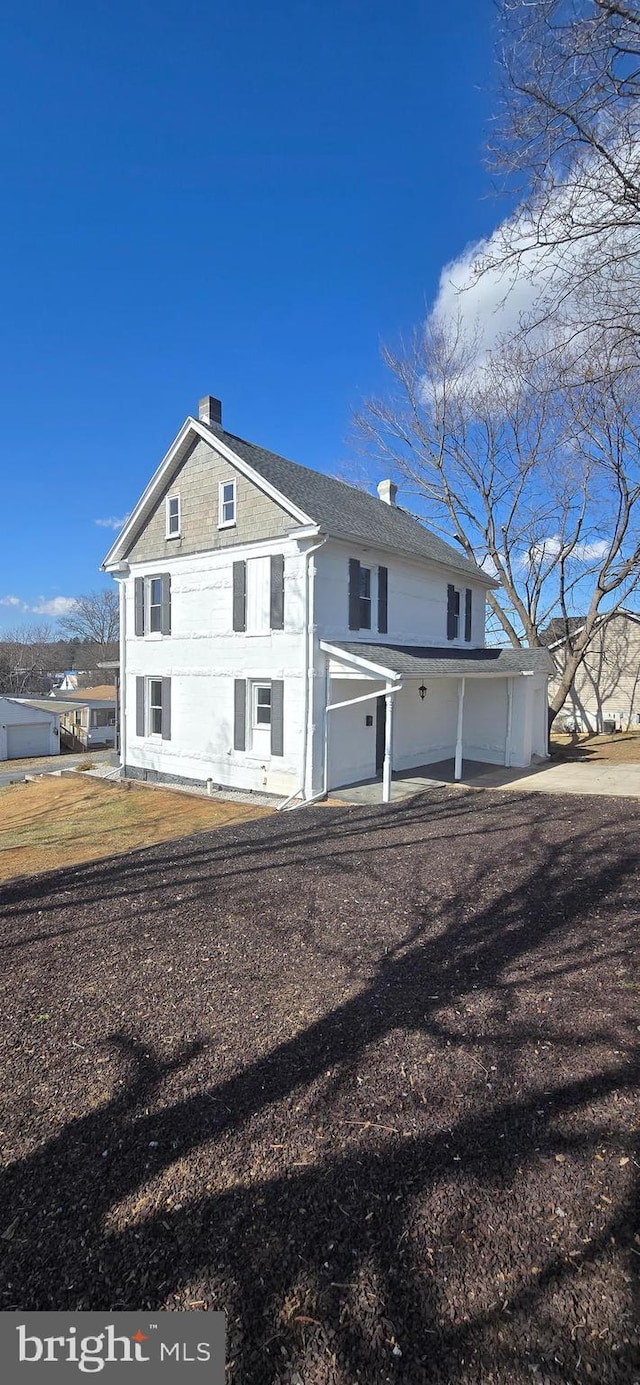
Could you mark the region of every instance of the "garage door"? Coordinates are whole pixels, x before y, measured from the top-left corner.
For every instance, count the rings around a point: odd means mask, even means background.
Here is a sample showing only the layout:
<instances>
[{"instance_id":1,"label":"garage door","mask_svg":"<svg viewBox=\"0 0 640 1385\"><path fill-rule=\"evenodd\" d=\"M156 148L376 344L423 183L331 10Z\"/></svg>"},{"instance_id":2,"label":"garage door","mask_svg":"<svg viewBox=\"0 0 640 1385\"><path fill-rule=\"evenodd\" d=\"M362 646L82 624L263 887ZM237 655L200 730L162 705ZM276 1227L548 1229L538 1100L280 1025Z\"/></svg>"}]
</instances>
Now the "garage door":
<instances>
[{"instance_id":1,"label":"garage door","mask_svg":"<svg viewBox=\"0 0 640 1385\"><path fill-rule=\"evenodd\" d=\"M50 728L49 723L38 723L7 726L7 755L9 759L41 755L46 755L50 753Z\"/></svg>"}]
</instances>

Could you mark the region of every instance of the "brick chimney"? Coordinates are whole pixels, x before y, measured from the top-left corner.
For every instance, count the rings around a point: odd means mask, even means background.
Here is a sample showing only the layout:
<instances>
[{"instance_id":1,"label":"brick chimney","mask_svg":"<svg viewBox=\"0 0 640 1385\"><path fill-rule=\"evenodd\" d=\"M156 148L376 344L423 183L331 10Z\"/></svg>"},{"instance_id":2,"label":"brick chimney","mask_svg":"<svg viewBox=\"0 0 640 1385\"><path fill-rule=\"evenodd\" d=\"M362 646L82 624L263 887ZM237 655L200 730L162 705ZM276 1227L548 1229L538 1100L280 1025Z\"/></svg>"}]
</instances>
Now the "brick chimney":
<instances>
[{"instance_id":1,"label":"brick chimney","mask_svg":"<svg viewBox=\"0 0 640 1385\"><path fill-rule=\"evenodd\" d=\"M377 487L378 495L381 501L391 506L396 506L397 485L387 478L379 482Z\"/></svg>"},{"instance_id":2,"label":"brick chimney","mask_svg":"<svg viewBox=\"0 0 640 1385\"><path fill-rule=\"evenodd\" d=\"M198 409L198 416L200 420L211 426L222 427L222 404L220 400L208 395L199 400Z\"/></svg>"}]
</instances>

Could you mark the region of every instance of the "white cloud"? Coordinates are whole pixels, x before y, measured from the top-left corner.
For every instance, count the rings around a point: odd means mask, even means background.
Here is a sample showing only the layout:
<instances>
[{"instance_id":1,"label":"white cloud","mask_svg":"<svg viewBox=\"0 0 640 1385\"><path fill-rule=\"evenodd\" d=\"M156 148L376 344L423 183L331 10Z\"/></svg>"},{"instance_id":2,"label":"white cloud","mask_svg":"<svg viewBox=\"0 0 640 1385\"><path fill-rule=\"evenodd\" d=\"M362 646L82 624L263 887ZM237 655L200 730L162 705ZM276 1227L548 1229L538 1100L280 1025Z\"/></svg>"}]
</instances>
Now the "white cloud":
<instances>
[{"instance_id":1,"label":"white cloud","mask_svg":"<svg viewBox=\"0 0 640 1385\"><path fill-rule=\"evenodd\" d=\"M550 331L545 309L555 312L554 341L570 342L577 331L576 350L584 350L592 322L623 320L635 307L640 279L638 235L632 218L624 225L624 211L617 207L617 186L605 163L591 155L575 165L566 182L548 186L546 201L535 214L519 205L490 236L470 246L443 268L430 320L438 327L457 322L466 334L477 339L481 356L492 351L500 340L527 322L531 341L538 342ZM639 153L637 142L617 156L635 169ZM535 325L539 313L542 325Z\"/></svg>"},{"instance_id":2,"label":"white cloud","mask_svg":"<svg viewBox=\"0 0 640 1385\"><path fill-rule=\"evenodd\" d=\"M25 610L29 608L21 599L14 595L7 595L7 596L0 598L0 605L22 610Z\"/></svg>"},{"instance_id":3,"label":"white cloud","mask_svg":"<svg viewBox=\"0 0 640 1385\"><path fill-rule=\"evenodd\" d=\"M610 544L604 540L600 540L589 543L578 544L574 551L574 556L581 561L590 561L604 557L609 552Z\"/></svg>"},{"instance_id":4,"label":"white cloud","mask_svg":"<svg viewBox=\"0 0 640 1385\"><path fill-rule=\"evenodd\" d=\"M28 608L34 613L54 617L61 617L70 614L74 609L77 603L77 599L62 596L58 596L50 599L43 599L42 597L38 603Z\"/></svg>"},{"instance_id":5,"label":"white cloud","mask_svg":"<svg viewBox=\"0 0 640 1385\"><path fill-rule=\"evenodd\" d=\"M121 518L114 517L100 518L94 520L94 522L97 526L118 531L124 526L129 516L127 515Z\"/></svg>"}]
</instances>

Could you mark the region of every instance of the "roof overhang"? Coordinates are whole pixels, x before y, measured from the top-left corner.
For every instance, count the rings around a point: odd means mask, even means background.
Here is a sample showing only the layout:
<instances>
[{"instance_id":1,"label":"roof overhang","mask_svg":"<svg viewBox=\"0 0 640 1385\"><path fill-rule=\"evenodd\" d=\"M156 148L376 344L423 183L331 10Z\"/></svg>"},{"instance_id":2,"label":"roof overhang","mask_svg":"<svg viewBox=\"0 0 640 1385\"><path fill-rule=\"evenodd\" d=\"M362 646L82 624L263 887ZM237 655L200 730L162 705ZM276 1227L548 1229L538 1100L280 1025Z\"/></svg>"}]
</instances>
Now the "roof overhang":
<instances>
[{"instance_id":1,"label":"roof overhang","mask_svg":"<svg viewBox=\"0 0 640 1385\"><path fill-rule=\"evenodd\" d=\"M432 657L416 658L414 667L398 667L391 662L394 651L384 645L380 645L380 660L371 657L371 645L365 655L355 653L353 649L345 649L342 644L320 639L320 648L332 658L366 677L405 681L412 678L451 679L469 678L481 680L532 677L537 674L546 675L555 671L551 657L546 661L547 667L516 668L487 662L471 657L465 660L465 651L456 649L448 668L435 650ZM391 656L389 663L384 661L385 654ZM410 653L410 646L403 652Z\"/></svg>"},{"instance_id":2,"label":"roof overhang","mask_svg":"<svg viewBox=\"0 0 640 1385\"><path fill-rule=\"evenodd\" d=\"M189 415L158 467L119 535L101 564L101 570L114 572L124 556L136 533L152 512L164 489L187 456L194 441L198 439L205 441L218 455L242 474L290 515L303 527L315 525L313 518L301 510L257 472L216 435L215 430Z\"/></svg>"}]
</instances>

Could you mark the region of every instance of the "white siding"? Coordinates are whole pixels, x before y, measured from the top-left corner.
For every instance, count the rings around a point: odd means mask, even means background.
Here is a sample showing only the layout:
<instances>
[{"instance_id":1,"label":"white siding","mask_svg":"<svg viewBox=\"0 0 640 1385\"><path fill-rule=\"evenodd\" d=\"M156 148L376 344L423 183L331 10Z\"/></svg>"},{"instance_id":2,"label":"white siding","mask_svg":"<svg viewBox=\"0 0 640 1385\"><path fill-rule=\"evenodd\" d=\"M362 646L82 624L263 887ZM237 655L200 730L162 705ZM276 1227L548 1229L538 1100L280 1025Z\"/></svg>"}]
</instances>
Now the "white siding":
<instances>
[{"instance_id":1,"label":"white siding","mask_svg":"<svg viewBox=\"0 0 640 1385\"><path fill-rule=\"evenodd\" d=\"M316 555L319 576L316 611L317 625L321 638L405 643L409 644L468 648L483 646L485 641L485 587L472 582L464 574L448 572L446 568L397 558L382 551L334 542L329 542ZM349 631L348 619L348 558L355 558L372 571L372 630ZM452 581L461 593L460 636L454 641L447 641L447 583ZM377 628L377 572L379 564L388 568L388 631L380 634ZM464 594L467 586L473 591L471 642L464 641Z\"/></svg>"},{"instance_id":2,"label":"white siding","mask_svg":"<svg viewBox=\"0 0 640 1385\"><path fill-rule=\"evenodd\" d=\"M131 766L181 778L213 781L220 784L283 794L292 793L302 778L304 659L304 560L292 541L282 540L247 548L137 565L125 584L126 666L123 760ZM260 560L268 581L269 553L285 553L285 630L251 635L232 630L232 566L234 559ZM234 679L284 679L284 756L234 750ZM161 571L171 573L172 634L134 637L134 577ZM136 677L171 678L172 724L171 739L165 741L136 736Z\"/></svg>"}]
</instances>

